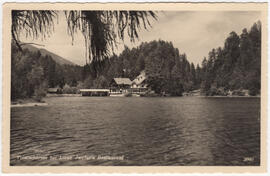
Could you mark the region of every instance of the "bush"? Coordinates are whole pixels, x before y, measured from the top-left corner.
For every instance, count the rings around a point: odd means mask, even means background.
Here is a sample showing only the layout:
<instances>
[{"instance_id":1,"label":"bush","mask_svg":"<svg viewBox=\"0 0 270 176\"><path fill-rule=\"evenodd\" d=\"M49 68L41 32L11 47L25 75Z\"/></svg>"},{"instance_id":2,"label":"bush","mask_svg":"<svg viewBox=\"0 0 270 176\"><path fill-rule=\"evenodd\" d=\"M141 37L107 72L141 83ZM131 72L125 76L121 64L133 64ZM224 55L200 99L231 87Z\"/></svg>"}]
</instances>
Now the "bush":
<instances>
[{"instance_id":1,"label":"bush","mask_svg":"<svg viewBox=\"0 0 270 176\"><path fill-rule=\"evenodd\" d=\"M211 90L206 91L205 94L207 96L227 96L228 94L228 93L225 89L224 87L217 88L214 86L213 86L209 89Z\"/></svg>"},{"instance_id":2,"label":"bush","mask_svg":"<svg viewBox=\"0 0 270 176\"><path fill-rule=\"evenodd\" d=\"M34 94L34 99L39 102L41 102L43 97L47 96L46 95L46 90L42 87L38 87L40 88L35 89Z\"/></svg>"},{"instance_id":3,"label":"bush","mask_svg":"<svg viewBox=\"0 0 270 176\"><path fill-rule=\"evenodd\" d=\"M218 89L215 87L211 87L211 88L208 93L208 96L213 96L218 95Z\"/></svg>"},{"instance_id":4,"label":"bush","mask_svg":"<svg viewBox=\"0 0 270 176\"><path fill-rule=\"evenodd\" d=\"M93 79L90 75L88 78L86 78L82 84L79 85L82 87L88 89L93 87L94 83L93 84Z\"/></svg>"},{"instance_id":5,"label":"bush","mask_svg":"<svg viewBox=\"0 0 270 176\"><path fill-rule=\"evenodd\" d=\"M255 88L251 88L249 91L249 95L251 96L255 96L259 94L259 90Z\"/></svg>"},{"instance_id":6,"label":"bush","mask_svg":"<svg viewBox=\"0 0 270 176\"><path fill-rule=\"evenodd\" d=\"M154 92L156 91L149 91L145 92L146 93L139 95L142 97L159 97L160 95L156 93Z\"/></svg>"},{"instance_id":7,"label":"bush","mask_svg":"<svg viewBox=\"0 0 270 176\"><path fill-rule=\"evenodd\" d=\"M63 88L63 94L75 94L79 93L79 89L76 87L71 87L67 84L65 84Z\"/></svg>"},{"instance_id":8,"label":"bush","mask_svg":"<svg viewBox=\"0 0 270 176\"><path fill-rule=\"evenodd\" d=\"M232 95L243 96L246 94L241 90L234 90L232 93Z\"/></svg>"}]
</instances>

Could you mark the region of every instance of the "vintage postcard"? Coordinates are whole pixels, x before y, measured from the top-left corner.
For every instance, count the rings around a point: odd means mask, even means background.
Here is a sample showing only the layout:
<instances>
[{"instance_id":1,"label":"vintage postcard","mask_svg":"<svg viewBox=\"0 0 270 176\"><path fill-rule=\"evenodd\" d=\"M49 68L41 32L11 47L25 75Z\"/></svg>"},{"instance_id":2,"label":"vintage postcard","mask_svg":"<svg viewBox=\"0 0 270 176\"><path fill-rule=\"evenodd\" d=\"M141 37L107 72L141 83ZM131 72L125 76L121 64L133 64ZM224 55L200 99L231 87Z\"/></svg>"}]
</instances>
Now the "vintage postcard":
<instances>
[{"instance_id":1,"label":"vintage postcard","mask_svg":"<svg viewBox=\"0 0 270 176\"><path fill-rule=\"evenodd\" d=\"M3 126L3 159L3 172L10 173L163 173L265 173L267 164L266 138L267 116L267 3L6 3L2 6L3 12Z\"/></svg>"}]
</instances>

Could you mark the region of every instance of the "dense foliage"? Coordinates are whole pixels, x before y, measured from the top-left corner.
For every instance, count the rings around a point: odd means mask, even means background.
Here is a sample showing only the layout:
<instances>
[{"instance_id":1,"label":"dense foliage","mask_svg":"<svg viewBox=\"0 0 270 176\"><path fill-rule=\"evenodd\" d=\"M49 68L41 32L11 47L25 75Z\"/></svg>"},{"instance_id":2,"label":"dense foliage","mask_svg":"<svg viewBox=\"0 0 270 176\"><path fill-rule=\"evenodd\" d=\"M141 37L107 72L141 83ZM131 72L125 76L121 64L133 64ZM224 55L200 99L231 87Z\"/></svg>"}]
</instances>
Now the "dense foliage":
<instances>
[{"instance_id":1,"label":"dense foliage","mask_svg":"<svg viewBox=\"0 0 270 176\"><path fill-rule=\"evenodd\" d=\"M12 64L11 73L11 99L24 98L35 96L38 99L45 95L48 87L57 87L63 88L65 84L72 86L76 86L81 78L81 66L62 65L58 64L48 55L42 56L40 52L32 52L27 49L20 51L17 46L13 42L12 47L11 60Z\"/></svg>"},{"instance_id":2,"label":"dense foliage","mask_svg":"<svg viewBox=\"0 0 270 176\"><path fill-rule=\"evenodd\" d=\"M256 95L260 93L260 87L261 83L260 79L261 75L261 24L262 23L258 22L253 25L249 31L247 29L243 29L242 33L239 37L235 32L231 32L229 36L225 41L224 47L215 49L209 52L208 59L204 58L199 75L200 75L201 85L201 90L207 95L226 94L227 91L247 89L250 95Z\"/></svg>"},{"instance_id":3,"label":"dense foliage","mask_svg":"<svg viewBox=\"0 0 270 176\"><path fill-rule=\"evenodd\" d=\"M183 91L189 91L195 88L197 83L196 78L196 74L194 64L190 64L187 59L185 54L179 54L178 49L174 48L172 43L160 40L158 41L146 42L135 48L130 49L126 46L124 50L119 56L115 55L108 59L98 63L94 62L84 67L84 75L89 75L86 79L85 83L88 83L89 87L93 86L102 87L101 82L106 87L114 77L126 77L132 80L139 75L142 70L146 70L147 79L146 81L152 90L159 94L162 93L168 93L174 95L181 95ZM99 84L95 83L98 82Z\"/></svg>"},{"instance_id":4,"label":"dense foliage","mask_svg":"<svg viewBox=\"0 0 270 176\"><path fill-rule=\"evenodd\" d=\"M183 91L188 92L195 89L201 89L201 92L206 95L227 95L229 91L234 92L239 95L243 94L242 90L248 90L249 95L256 95L260 93L261 59L261 25L259 21L252 26L250 30L244 29L239 37L235 32L231 32L225 42L223 48L212 49L209 53L208 58L203 59L201 66L197 65L195 69L194 63L189 63L185 54L180 54L171 42L159 41L146 42L135 48L129 49L127 46L119 56L114 55L110 59L99 62L94 62L84 66L83 72L83 76L88 87L105 87L109 85L109 81L116 77L127 77L133 80L142 70L146 70L147 81L152 90L158 93L167 93L173 95L181 95Z\"/></svg>"}]
</instances>

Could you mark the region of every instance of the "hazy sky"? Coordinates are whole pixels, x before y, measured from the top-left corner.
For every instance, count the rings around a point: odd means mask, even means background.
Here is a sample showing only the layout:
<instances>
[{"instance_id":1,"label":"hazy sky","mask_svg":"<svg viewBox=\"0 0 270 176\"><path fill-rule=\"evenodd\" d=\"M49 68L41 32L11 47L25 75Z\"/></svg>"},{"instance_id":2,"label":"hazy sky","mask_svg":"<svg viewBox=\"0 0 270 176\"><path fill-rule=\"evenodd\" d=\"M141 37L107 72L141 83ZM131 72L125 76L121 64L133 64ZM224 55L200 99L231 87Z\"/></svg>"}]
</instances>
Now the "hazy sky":
<instances>
[{"instance_id":1,"label":"hazy sky","mask_svg":"<svg viewBox=\"0 0 270 176\"><path fill-rule=\"evenodd\" d=\"M162 40L171 41L175 47L179 49L180 53L186 53L188 60L196 64L201 62L204 56L208 57L208 53L212 48L223 47L224 41L231 31L234 31L239 34L241 33L243 28L250 29L253 23L260 19L260 12L252 11L254 12L233 11L184 11L172 12L167 11L158 13L158 21L152 22L152 27L147 31L142 29L139 33L140 39L134 43L130 43L128 40L121 44L120 44L116 53L120 53L123 49L124 44L130 47L138 46L141 42L162 39ZM85 65L85 50L83 37L80 33L76 35L75 41L72 46L71 38L67 33L67 27L64 15L60 15L58 22L55 26L54 32L50 37L43 41L39 40L34 42L45 45L44 48L61 56L77 64L81 65Z\"/></svg>"}]
</instances>

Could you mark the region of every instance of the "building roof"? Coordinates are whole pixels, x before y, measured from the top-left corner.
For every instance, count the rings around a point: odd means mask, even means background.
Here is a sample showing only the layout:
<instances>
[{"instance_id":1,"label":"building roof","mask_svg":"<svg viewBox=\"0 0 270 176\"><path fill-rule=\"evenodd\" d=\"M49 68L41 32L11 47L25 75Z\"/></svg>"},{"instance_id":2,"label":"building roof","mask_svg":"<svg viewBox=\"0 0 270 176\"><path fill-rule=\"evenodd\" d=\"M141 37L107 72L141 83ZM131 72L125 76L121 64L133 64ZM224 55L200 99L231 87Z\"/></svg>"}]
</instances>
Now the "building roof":
<instances>
[{"instance_id":1,"label":"building roof","mask_svg":"<svg viewBox=\"0 0 270 176\"><path fill-rule=\"evenodd\" d=\"M115 80L116 84L121 85L121 84L126 85L131 85L132 83L130 79L128 78L114 78L114 82Z\"/></svg>"}]
</instances>

